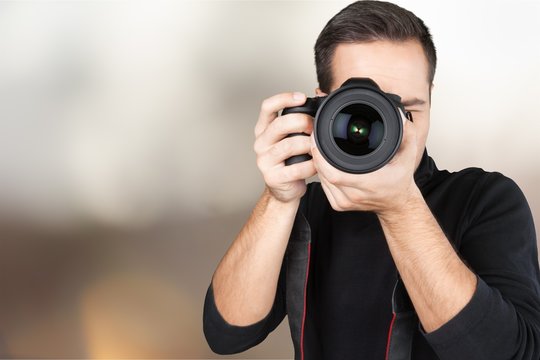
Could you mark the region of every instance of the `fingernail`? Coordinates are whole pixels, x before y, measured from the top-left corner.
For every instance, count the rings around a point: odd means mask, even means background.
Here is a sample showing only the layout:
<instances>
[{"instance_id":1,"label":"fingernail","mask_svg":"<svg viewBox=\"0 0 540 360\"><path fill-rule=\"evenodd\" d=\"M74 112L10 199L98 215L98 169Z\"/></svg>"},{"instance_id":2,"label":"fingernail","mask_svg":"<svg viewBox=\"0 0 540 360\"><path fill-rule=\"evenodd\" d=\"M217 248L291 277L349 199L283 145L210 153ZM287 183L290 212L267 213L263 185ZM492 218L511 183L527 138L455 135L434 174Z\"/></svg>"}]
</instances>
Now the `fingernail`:
<instances>
[{"instance_id":1,"label":"fingernail","mask_svg":"<svg viewBox=\"0 0 540 360\"><path fill-rule=\"evenodd\" d=\"M294 92L293 95L293 99L296 100L304 100L305 98L305 94L298 92Z\"/></svg>"}]
</instances>

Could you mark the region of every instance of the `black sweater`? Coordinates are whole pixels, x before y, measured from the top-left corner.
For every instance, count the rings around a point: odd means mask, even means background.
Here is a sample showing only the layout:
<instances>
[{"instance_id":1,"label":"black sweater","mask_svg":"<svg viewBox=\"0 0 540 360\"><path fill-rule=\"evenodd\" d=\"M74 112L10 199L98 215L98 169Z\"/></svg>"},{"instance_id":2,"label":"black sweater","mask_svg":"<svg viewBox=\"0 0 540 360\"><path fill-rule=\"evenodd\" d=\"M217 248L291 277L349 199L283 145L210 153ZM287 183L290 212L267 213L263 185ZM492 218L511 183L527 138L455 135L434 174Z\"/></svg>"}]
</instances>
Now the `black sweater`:
<instances>
[{"instance_id":1,"label":"black sweater","mask_svg":"<svg viewBox=\"0 0 540 360\"><path fill-rule=\"evenodd\" d=\"M465 262L478 277L478 285L472 299L460 313L436 331L426 334L419 325L414 329L411 359L490 359L540 359L540 279L535 231L530 210L522 193L514 182L498 173L489 173L473 168L454 173L438 170L426 151L414 176L427 203L449 240ZM337 212L331 209L319 183L311 183L299 210L307 221L310 238L308 271L304 274L307 283L303 316L293 315L288 302L296 301L294 294L289 294L286 273L291 266L287 265L290 256L285 256L274 306L266 318L250 326L240 327L227 324L216 309L211 285L205 301L204 330L209 344L215 352L225 354L243 351L261 342L281 321L288 312L297 359L384 359L392 315L391 299L397 273L376 214L366 212ZM303 231L295 224L294 232Z\"/></svg>"}]
</instances>

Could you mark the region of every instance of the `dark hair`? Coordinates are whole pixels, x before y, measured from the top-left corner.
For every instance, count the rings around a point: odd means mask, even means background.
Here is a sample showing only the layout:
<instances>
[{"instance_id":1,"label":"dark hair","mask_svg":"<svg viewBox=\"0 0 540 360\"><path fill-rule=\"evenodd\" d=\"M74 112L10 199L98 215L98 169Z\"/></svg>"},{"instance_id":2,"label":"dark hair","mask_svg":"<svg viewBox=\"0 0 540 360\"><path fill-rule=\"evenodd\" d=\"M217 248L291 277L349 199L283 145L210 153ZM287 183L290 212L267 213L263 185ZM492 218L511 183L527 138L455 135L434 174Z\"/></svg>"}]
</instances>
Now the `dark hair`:
<instances>
[{"instance_id":1,"label":"dark hair","mask_svg":"<svg viewBox=\"0 0 540 360\"><path fill-rule=\"evenodd\" d=\"M436 50L430 33L423 21L411 12L392 3L380 1L357 1L344 8L329 21L321 32L314 46L316 71L320 89L325 93L329 93L332 80L332 61L336 47L343 43L359 43L380 40L400 41L417 40L421 44L428 62L428 82L432 85L436 67Z\"/></svg>"}]
</instances>

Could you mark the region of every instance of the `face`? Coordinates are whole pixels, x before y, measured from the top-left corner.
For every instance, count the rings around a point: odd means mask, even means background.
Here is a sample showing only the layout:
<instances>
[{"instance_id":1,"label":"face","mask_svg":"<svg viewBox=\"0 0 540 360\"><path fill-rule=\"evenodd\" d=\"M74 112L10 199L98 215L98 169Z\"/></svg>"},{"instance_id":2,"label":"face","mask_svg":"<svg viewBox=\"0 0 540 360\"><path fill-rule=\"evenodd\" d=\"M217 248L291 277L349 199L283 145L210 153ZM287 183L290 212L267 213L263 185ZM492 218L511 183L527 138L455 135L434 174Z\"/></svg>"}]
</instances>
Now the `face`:
<instances>
[{"instance_id":1,"label":"face","mask_svg":"<svg viewBox=\"0 0 540 360\"><path fill-rule=\"evenodd\" d=\"M333 83L330 88L332 92L341 86L343 82L352 77L368 77L374 80L384 92L399 95L406 111L410 111L413 117L417 135L417 144L419 151L424 149L429 128L430 116L430 91L431 85L428 81L428 63L420 43L414 40L402 42L378 41L367 43L341 44L337 46L332 64ZM422 151L418 152L416 167L420 162ZM322 95L318 88L317 94Z\"/></svg>"}]
</instances>

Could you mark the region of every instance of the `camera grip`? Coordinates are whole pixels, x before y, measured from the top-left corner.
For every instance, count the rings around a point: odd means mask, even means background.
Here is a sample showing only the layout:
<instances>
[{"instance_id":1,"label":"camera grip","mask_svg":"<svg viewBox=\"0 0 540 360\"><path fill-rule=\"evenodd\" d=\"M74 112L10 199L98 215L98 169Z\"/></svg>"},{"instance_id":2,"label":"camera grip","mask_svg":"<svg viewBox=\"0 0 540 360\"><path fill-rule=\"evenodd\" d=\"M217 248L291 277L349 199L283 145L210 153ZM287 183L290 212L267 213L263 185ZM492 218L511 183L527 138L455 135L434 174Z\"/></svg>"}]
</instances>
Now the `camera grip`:
<instances>
[{"instance_id":1,"label":"camera grip","mask_svg":"<svg viewBox=\"0 0 540 360\"><path fill-rule=\"evenodd\" d=\"M283 109L281 116L294 113L302 113L315 117L317 111L319 106L320 98L311 98L307 97L306 101L302 106L287 108ZM312 157L308 154L302 154L293 156L285 160L285 165L289 166L290 165L310 160ZM287 137L298 136L309 136L308 134L302 133L294 133L287 135Z\"/></svg>"},{"instance_id":2,"label":"camera grip","mask_svg":"<svg viewBox=\"0 0 540 360\"><path fill-rule=\"evenodd\" d=\"M308 154L303 154L299 155L296 155L289 158L285 160L285 165L287 166L306 161L312 159L312 156ZM307 134L303 133L295 133L287 135L287 137L300 136L308 136Z\"/></svg>"}]
</instances>

